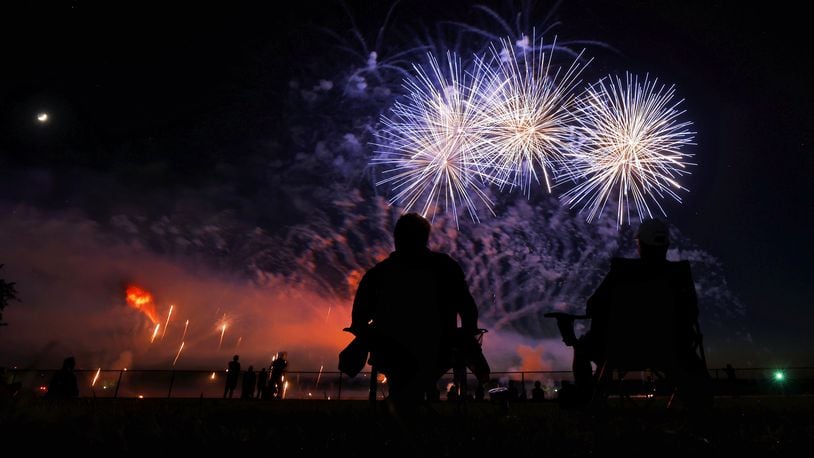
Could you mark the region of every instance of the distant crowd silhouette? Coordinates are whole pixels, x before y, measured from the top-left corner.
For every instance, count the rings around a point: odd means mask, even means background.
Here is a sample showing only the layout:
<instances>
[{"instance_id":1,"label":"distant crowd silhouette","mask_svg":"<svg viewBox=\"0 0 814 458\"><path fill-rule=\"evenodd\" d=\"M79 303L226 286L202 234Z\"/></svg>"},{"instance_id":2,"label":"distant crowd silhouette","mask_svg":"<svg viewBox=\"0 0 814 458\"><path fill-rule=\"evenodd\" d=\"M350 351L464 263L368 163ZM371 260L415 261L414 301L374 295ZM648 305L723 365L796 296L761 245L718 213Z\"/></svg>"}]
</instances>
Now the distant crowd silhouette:
<instances>
[{"instance_id":1,"label":"distant crowd silhouette","mask_svg":"<svg viewBox=\"0 0 814 458\"><path fill-rule=\"evenodd\" d=\"M288 368L287 352L281 351L274 356L268 368L262 367L260 371L255 372L253 364L248 367L241 377L240 355L236 355L228 362L226 374L223 399L232 398L239 381L241 381L240 399L283 399L285 394L285 378Z\"/></svg>"}]
</instances>

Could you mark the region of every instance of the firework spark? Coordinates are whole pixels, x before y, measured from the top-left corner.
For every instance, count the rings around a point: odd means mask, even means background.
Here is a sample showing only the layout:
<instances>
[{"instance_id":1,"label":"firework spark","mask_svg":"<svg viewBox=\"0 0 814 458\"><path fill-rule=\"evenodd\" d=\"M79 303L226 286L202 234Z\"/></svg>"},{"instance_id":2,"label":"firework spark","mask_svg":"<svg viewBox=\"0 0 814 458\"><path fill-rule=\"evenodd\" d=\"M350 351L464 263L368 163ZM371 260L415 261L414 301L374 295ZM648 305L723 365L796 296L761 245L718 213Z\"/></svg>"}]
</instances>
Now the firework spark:
<instances>
[{"instance_id":1,"label":"firework spark","mask_svg":"<svg viewBox=\"0 0 814 458\"><path fill-rule=\"evenodd\" d=\"M183 342L187 333L188 326L189 324L189 320L187 319L185 323L184 332L183 330L181 341Z\"/></svg>"},{"instance_id":2,"label":"firework spark","mask_svg":"<svg viewBox=\"0 0 814 458\"><path fill-rule=\"evenodd\" d=\"M601 215L610 197L615 196L617 203L617 226L631 220L631 205L641 219L653 216L649 202L655 205L662 214L666 214L659 200L667 195L680 203L682 200L675 190L685 189L675 178L691 173L685 167L694 164L685 161L693 155L683 151L684 146L693 145L694 132L687 130L691 123L679 119L686 111L677 109L682 100L674 102L675 90L645 76L641 84L638 77L627 73L625 81L618 77L604 78L587 89L577 102L578 124L573 152L569 153L569 169L566 175L575 185L561 197L572 208L581 204L581 211L588 210L587 218L589 222Z\"/></svg>"},{"instance_id":3,"label":"firework spark","mask_svg":"<svg viewBox=\"0 0 814 458\"><path fill-rule=\"evenodd\" d=\"M184 347L184 342L182 341L176 356L173 362L172 366L175 367L176 364Z\"/></svg>"},{"instance_id":4,"label":"firework spark","mask_svg":"<svg viewBox=\"0 0 814 458\"><path fill-rule=\"evenodd\" d=\"M561 165L570 143L575 115L572 106L575 100L574 89L579 82L579 75L590 62L581 63L581 52L567 69L551 65L556 42L546 48L541 38L536 46L521 48L525 51L518 57L510 40L502 39L500 43L500 51L493 45L491 49L492 58L488 61L483 59L475 61L486 73L493 72L492 85L488 88L484 113L490 124L486 132L488 141L483 143L486 162L492 164L499 175L498 183L518 186L526 195L530 193L532 183L540 183L538 173L542 175L547 191L551 193L552 175L556 174L556 167ZM547 55L545 49L552 49Z\"/></svg>"},{"instance_id":5,"label":"firework spark","mask_svg":"<svg viewBox=\"0 0 814 458\"><path fill-rule=\"evenodd\" d=\"M96 373L92 380L91 388L92 387L96 385L94 384L98 381L99 375L100 377L101 368L98 368Z\"/></svg>"},{"instance_id":6,"label":"firework spark","mask_svg":"<svg viewBox=\"0 0 814 458\"><path fill-rule=\"evenodd\" d=\"M318 388L318 385L320 381L324 366L324 364L321 364L317 379L316 380L315 384L315 388Z\"/></svg>"},{"instance_id":7,"label":"firework spark","mask_svg":"<svg viewBox=\"0 0 814 458\"><path fill-rule=\"evenodd\" d=\"M376 185L390 185L394 194L390 201L408 210L418 206L424 216L434 216L439 206L452 213L457 223L459 210L464 207L474 221L478 221L479 202L492 213L492 202L485 186L495 180L481 160L482 131L486 122L482 113L481 86L488 74L477 67L474 72L464 74L460 58L448 52L446 65L442 66L433 54L428 54L428 68L415 66L415 78L407 80L405 85L410 94L406 101L394 103L389 116L382 116L383 129L379 133L376 145L379 149L371 164L383 167L383 178Z\"/></svg>"},{"instance_id":8,"label":"firework spark","mask_svg":"<svg viewBox=\"0 0 814 458\"><path fill-rule=\"evenodd\" d=\"M219 351L221 349L224 336L226 328L227 328L226 316L225 313L222 319L219 327L221 332L220 333L220 338L218 348Z\"/></svg>"},{"instance_id":9,"label":"firework spark","mask_svg":"<svg viewBox=\"0 0 814 458\"><path fill-rule=\"evenodd\" d=\"M171 316L173 311L174 305L171 305L169 309L164 329L162 333L161 341L162 340L163 341L165 335L167 330L170 319Z\"/></svg>"},{"instance_id":10,"label":"firework spark","mask_svg":"<svg viewBox=\"0 0 814 458\"><path fill-rule=\"evenodd\" d=\"M160 323L156 323L155 327L150 340L150 343L153 343L158 333L160 327Z\"/></svg>"}]
</instances>

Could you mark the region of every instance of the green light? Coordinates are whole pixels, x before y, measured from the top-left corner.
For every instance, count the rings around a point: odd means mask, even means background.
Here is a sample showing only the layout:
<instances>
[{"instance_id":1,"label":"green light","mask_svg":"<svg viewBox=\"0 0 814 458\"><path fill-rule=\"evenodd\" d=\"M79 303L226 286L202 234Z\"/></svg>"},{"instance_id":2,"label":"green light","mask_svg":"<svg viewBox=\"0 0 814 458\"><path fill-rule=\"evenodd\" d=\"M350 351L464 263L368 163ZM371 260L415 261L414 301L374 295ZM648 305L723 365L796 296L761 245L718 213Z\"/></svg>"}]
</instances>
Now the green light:
<instances>
[{"instance_id":1,"label":"green light","mask_svg":"<svg viewBox=\"0 0 814 458\"><path fill-rule=\"evenodd\" d=\"M783 371L779 370L774 372L774 380L779 382L784 380L785 378L785 374Z\"/></svg>"}]
</instances>

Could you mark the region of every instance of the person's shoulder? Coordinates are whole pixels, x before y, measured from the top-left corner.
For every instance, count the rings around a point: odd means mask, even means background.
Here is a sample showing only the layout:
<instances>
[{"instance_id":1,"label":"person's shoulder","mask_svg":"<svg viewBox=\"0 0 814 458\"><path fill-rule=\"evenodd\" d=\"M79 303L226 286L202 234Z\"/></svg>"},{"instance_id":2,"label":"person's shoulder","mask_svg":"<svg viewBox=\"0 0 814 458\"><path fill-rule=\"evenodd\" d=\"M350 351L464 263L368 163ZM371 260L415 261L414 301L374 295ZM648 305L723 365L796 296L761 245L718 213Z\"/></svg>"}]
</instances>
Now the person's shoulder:
<instances>
[{"instance_id":1,"label":"person's shoulder","mask_svg":"<svg viewBox=\"0 0 814 458\"><path fill-rule=\"evenodd\" d=\"M460 270L461 268L460 263L447 253L432 251L431 250L429 255L432 262L437 265L442 266L446 268Z\"/></svg>"},{"instance_id":2,"label":"person's shoulder","mask_svg":"<svg viewBox=\"0 0 814 458\"><path fill-rule=\"evenodd\" d=\"M631 258L613 257L611 260L611 271L622 271L637 268L642 265L642 260L637 258Z\"/></svg>"},{"instance_id":3,"label":"person's shoulder","mask_svg":"<svg viewBox=\"0 0 814 458\"><path fill-rule=\"evenodd\" d=\"M690 262L687 260L681 260L677 261L667 261L667 264L671 270L677 273L686 274L691 274L691 269Z\"/></svg>"},{"instance_id":4,"label":"person's shoulder","mask_svg":"<svg viewBox=\"0 0 814 458\"><path fill-rule=\"evenodd\" d=\"M637 258L633 258L613 257L611 260L611 266L624 266L637 265L641 263L641 259Z\"/></svg>"},{"instance_id":5,"label":"person's shoulder","mask_svg":"<svg viewBox=\"0 0 814 458\"><path fill-rule=\"evenodd\" d=\"M362 281L369 280L379 275L383 272L389 269L393 265L393 261L390 256L381 261L377 262L374 266L370 268L364 273L362 277Z\"/></svg>"}]
</instances>

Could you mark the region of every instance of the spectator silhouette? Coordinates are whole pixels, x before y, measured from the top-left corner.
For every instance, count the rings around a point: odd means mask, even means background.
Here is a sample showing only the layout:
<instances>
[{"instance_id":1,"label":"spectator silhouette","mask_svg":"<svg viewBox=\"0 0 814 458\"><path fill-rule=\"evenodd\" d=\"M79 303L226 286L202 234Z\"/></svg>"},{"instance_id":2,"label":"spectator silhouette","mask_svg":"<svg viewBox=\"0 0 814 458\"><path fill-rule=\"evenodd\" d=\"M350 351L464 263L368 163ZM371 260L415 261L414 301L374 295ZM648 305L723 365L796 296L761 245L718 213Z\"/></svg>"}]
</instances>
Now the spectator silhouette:
<instances>
[{"instance_id":1,"label":"spectator silhouette","mask_svg":"<svg viewBox=\"0 0 814 458\"><path fill-rule=\"evenodd\" d=\"M478 334L477 320L478 310L468 288L463 271L457 262L446 254L432 251L427 247L431 226L426 219L414 212L401 216L394 227L395 251L365 273L356 291L352 312L352 322L349 330L357 336L364 336L370 340L371 364L387 376L389 388L388 400L394 404L406 406L422 402L426 392L436 387L439 379L452 365L452 353L459 315L463 332L471 336Z\"/></svg>"},{"instance_id":2,"label":"spectator silhouette","mask_svg":"<svg viewBox=\"0 0 814 458\"><path fill-rule=\"evenodd\" d=\"M739 389L735 370L731 364L727 363L724 370L726 375L726 391L731 395L737 397L739 393Z\"/></svg>"},{"instance_id":3,"label":"spectator silhouette","mask_svg":"<svg viewBox=\"0 0 814 458\"><path fill-rule=\"evenodd\" d=\"M586 314L591 320L590 329L578 339L575 334L573 324L576 316L557 313L547 314L556 318L564 343L574 348L573 369L577 395L582 403L587 402L592 394L594 381L591 362L599 364L604 361L610 317L610 310L614 302L623 303L642 309L652 316L670 316L673 328L663 330L665 335L672 339L672 345L681 352L675 367L690 368L697 379L709 377L704 362L695 352L693 345L694 329L698 316L697 298L689 261L674 262L665 260L669 242L669 230L665 223L657 219L647 219L642 222L636 234L639 259L612 258L610 270L600 285L587 302ZM646 316L640 316L635 324L642 327L650 325ZM692 395L704 396L704 392L696 390ZM648 345L648 342L636 342L638 346ZM683 374L673 374L680 378ZM653 307L653 303L662 307Z\"/></svg>"},{"instance_id":4,"label":"spectator silhouette","mask_svg":"<svg viewBox=\"0 0 814 458\"><path fill-rule=\"evenodd\" d=\"M234 355L232 360L228 364L225 385L224 393L223 398L232 398L234 390L237 386L238 380L240 374L241 368L239 361L239 355Z\"/></svg>"},{"instance_id":5,"label":"spectator silhouette","mask_svg":"<svg viewBox=\"0 0 814 458\"><path fill-rule=\"evenodd\" d=\"M49 384L47 396L54 399L65 399L78 397L79 393L76 375L74 371L76 363L74 356L71 356L64 359L61 369L54 374Z\"/></svg>"},{"instance_id":6,"label":"spectator silhouette","mask_svg":"<svg viewBox=\"0 0 814 458\"><path fill-rule=\"evenodd\" d=\"M278 352L271 365L271 373L270 388L272 399L282 399L284 394L285 374L287 370L288 364L286 352Z\"/></svg>"},{"instance_id":7,"label":"spectator silhouette","mask_svg":"<svg viewBox=\"0 0 814 458\"><path fill-rule=\"evenodd\" d=\"M484 384L479 383L476 387L475 390L474 399L477 401L483 401L485 398L485 391Z\"/></svg>"},{"instance_id":8,"label":"spectator silhouette","mask_svg":"<svg viewBox=\"0 0 814 458\"><path fill-rule=\"evenodd\" d=\"M520 400L520 392L516 381L510 379L508 382L507 400L514 402Z\"/></svg>"},{"instance_id":9,"label":"spectator silhouette","mask_svg":"<svg viewBox=\"0 0 814 458\"><path fill-rule=\"evenodd\" d=\"M734 383L736 379L736 374L735 370L731 364L727 363L725 369L725 373L727 378L727 382Z\"/></svg>"},{"instance_id":10,"label":"spectator silhouette","mask_svg":"<svg viewBox=\"0 0 814 458\"><path fill-rule=\"evenodd\" d=\"M268 397L266 392L268 383L268 373L263 366L257 375L257 398L262 399Z\"/></svg>"},{"instance_id":11,"label":"spectator silhouette","mask_svg":"<svg viewBox=\"0 0 814 458\"><path fill-rule=\"evenodd\" d=\"M241 399L250 399L254 398L254 393L257 381L257 377L251 364L243 375L241 390Z\"/></svg>"},{"instance_id":12,"label":"spectator silhouette","mask_svg":"<svg viewBox=\"0 0 814 458\"><path fill-rule=\"evenodd\" d=\"M532 395L531 400L535 402L543 401L545 397L545 393L541 386L541 382L538 380L534 382L534 386L532 390Z\"/></svg>"}]
</instances>

